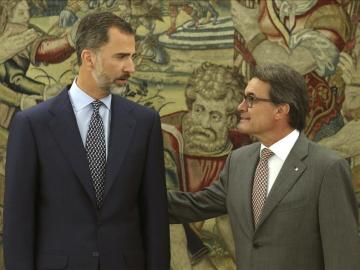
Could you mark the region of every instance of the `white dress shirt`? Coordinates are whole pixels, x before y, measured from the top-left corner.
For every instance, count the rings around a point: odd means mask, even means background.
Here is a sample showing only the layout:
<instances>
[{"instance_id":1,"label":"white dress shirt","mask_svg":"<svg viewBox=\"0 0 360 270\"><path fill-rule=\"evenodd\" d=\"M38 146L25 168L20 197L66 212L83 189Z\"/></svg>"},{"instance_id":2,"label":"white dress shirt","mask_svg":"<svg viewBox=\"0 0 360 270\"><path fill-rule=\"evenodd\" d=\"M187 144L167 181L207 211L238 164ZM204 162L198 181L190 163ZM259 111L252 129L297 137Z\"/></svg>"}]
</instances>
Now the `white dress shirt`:
<instances>
[{"instance_id":1,"label":"white dress shirt","mask_svg":"<svg viewBox=\"0 0 360 270\"><path fill-rule=\"evenodd\" d=\"M269 168L269 174L267 194L268 195L287 157L294 145L300 135L299 131L295 129L289 134L269 147L268 148L275 154L268 160ZM267 147L261 144L260 151Z\"/></svg>"},{"instance_id":2,"label":"white dress shirt","mask_svg":"<svg viewBox=\"0 0 360 270\"><path fill-rule=\"evenodd\" d=\"M84 146L85 147L86 142L86 138L93 109L91 104L95 99L88 95L81 89L78 86L75 79L72 84L69 93L70 100L73 108L77 123ZM102 118L104 126L105 133L106 151L106 157L108 154L108 146L111 116L111 100L112 96L111 94L99 100L106 106L100 106L99 113Z\"/></svg>"}]
</instances>

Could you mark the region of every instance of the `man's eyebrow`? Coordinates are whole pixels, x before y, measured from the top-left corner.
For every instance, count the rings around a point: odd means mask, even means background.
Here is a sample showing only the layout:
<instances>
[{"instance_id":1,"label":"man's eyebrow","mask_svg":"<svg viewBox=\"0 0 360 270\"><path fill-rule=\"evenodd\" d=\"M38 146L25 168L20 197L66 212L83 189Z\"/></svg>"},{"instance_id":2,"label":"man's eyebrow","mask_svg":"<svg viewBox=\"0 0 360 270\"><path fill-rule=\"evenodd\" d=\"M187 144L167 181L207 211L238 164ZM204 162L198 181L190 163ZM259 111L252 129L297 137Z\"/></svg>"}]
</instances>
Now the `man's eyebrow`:
<instances>
[{"instance_id":1,"label":"man's eyebrow","mask_svg":"<svg viewBox=\"0 0 360 270\"><path fill-rule=\"evenodd\" d=\"M135 53L119 52L121 53L115 53L112 57L124 57L131 56L129 57L134 58L138 56L139 55Z\"/></svg>"},{"instance_id":2,"label":"man's eyebrow","mask_svg":"<svg viewBox=\"0 0 360 270\"><path fill-rule=\"evenodd\" d=\"M115 53L114 56L123 56L130 55L130 53L122 52L118 52L120 53Z\"/></svg>"}]
</instances>

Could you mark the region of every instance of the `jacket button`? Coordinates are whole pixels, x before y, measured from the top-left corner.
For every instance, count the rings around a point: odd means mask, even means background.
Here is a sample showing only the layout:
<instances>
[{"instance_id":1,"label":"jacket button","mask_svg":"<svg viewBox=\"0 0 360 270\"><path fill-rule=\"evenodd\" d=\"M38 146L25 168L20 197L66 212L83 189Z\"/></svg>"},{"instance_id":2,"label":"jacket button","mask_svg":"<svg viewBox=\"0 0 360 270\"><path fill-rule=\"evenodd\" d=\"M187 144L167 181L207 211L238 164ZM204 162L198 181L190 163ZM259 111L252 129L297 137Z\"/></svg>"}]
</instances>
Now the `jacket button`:
<instances>
[{"instance_id":1,"label":"jacket button","mask_svg":"<svg viewBox=\"0 0 360 270\"><path fill-rule=\"evenodd\" d=\"M99 257L99 252L98 251L94 251L93 253L92 251L92 256L95 257Z\"/></svg>"}]
</instances>

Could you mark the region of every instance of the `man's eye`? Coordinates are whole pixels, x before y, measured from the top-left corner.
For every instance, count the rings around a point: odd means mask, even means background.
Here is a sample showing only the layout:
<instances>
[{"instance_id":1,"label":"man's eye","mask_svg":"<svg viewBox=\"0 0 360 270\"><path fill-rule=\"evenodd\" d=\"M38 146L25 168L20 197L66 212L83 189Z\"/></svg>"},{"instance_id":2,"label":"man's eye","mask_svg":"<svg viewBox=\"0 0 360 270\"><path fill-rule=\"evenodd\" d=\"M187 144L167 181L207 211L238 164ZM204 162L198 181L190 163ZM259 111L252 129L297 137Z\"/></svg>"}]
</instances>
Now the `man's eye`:
<instances>
[{"instance_id":1,"label":"man's eye","mask_svg":"<svg viewBox=\"0 0 360 270\"><path fill-rule=\"evenodd\" d=\"M250 102L254 101L255 97L253 96L246 96L245 99L249 102Z\"/></svg>"},{"instance_id":2,"label":"man's eye","mask_svg":"<svg viewBox=\"0 0 360 270\"><path fill-rule=\"evenodd\" d=\"M216 121L216 122L221 120L221 115L216 113L214 113L211 115L211 119L214 121Z\"/></svg>"},{"instance_id":3,"label":"man's eye","mask_svg":"<svg viewBox=\"0 0 360 270\"><path fill-rule=\"evenodd\" d=\"M119 54L114 57L119 60L124 60L130 56L126 54Z\"/></svg>"}]
</instances>

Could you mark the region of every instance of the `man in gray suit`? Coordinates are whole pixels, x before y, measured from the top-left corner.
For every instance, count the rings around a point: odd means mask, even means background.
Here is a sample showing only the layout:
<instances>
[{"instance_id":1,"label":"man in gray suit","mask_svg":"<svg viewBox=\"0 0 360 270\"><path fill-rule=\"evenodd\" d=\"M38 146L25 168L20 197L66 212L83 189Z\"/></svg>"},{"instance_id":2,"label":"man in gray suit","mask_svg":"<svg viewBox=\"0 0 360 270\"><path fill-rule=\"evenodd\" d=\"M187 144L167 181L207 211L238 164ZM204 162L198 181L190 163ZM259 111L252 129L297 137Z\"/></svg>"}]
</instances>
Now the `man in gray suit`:
<instances>
[{"instance_id":1,"label":"man in gray suit","mask_svg":"<svg viewBox=\"0 0 360 270\"><path fill-rule=\"evenodd\" d=\"M358 214L357 204L351 185L351 174L347 162L331 152L308 140L301 132L305 125L308 102L305 82L301 75L287 66L275 64L257 67L245 90L244 100L238 106L241 117L238 127L240 132L255 136L259 142L246 146L232 152L228 158L219 180L207 188L195 193L175 192L168 193L170 215L173 223L193 222L225 214L229 214L236 247L237 268L243 270L360 270L360 239L358 233Z\"/></svg>"}]
</instances>

